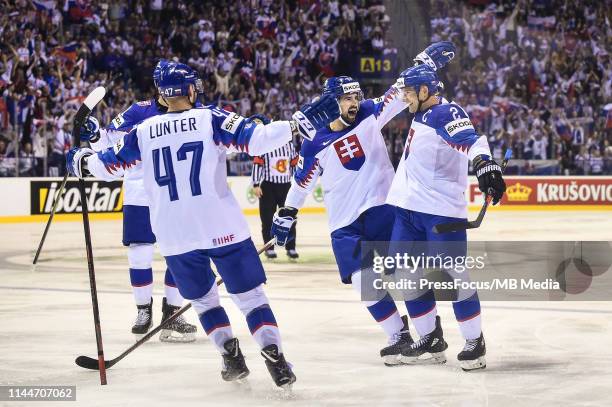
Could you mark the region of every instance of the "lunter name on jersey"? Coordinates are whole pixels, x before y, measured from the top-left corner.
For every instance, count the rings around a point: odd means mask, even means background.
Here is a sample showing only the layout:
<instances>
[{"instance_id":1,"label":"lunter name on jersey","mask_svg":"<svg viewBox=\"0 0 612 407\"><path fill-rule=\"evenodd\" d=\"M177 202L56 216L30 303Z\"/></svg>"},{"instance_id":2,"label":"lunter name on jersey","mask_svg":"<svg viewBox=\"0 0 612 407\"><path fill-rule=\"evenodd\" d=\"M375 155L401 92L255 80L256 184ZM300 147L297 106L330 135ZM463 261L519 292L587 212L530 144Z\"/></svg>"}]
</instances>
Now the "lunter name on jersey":
<instances>
[{"instance_id":1,"label":"lunter name on jersey","mask_svg":"<svg viewBox=\"0 0 612 407\"><path fill-rule=\"evenodd\" d=\"M193 131L197 131L196 124L196 119L193 117L189 117L187 118L177 119L154 124L155 126L150 126L149 129L150 138L152 139L174 133L180 132ZM155 127L155 132L153 131Z\"/></svg>"}]
</instances>

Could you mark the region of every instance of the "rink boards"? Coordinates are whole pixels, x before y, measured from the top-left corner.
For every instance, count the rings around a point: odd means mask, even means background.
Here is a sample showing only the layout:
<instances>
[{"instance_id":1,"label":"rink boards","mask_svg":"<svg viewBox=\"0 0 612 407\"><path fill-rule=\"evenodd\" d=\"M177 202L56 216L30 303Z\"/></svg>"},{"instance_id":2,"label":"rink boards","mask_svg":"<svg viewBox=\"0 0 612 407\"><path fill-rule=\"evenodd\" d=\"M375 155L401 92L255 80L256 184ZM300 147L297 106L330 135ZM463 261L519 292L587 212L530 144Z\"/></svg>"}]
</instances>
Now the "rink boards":
<instances>
[{"instance_id":1,"label":"rink boards","mask_svg":"<svg viewBox=\"0 0 612 407\"><path fill-rule=\"evenodd\" d=\"M612 177L564 177L550 176L548 177L506 177L507 192L500 206L493 209L531 210L612 210ZM46 221L61 183L61 178L2 178L0 182L0 190L6 199L0 200L0 223L31 222ZM93 219L120 219L123 203L122 181L107 182L89 178L86 182L89 206ZM57 220L78 220L81 210L77 179L70 179L57 207ZM258 213L258 201L253 192L250 177L228 177L229 184L244 213L253 215ZM301 213L324 213L324 203L323 199L325 192L320 183L308 196ZM475 177L469 177L468 185L465 192L465 197L470 210L478 210L482 203L482 196Z\"/></svg>"}]
</instances>

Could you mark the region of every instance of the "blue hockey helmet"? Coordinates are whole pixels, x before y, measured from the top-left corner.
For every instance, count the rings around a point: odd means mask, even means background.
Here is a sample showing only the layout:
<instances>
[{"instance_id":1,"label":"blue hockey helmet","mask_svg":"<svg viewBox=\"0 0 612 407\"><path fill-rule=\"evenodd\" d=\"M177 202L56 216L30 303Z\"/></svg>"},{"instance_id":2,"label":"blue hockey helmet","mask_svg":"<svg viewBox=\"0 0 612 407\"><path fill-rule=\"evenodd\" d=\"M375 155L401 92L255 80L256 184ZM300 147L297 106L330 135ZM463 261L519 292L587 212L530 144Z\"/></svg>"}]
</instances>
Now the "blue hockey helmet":
<instances>
[{"instance_id":1,"label":"blue hockey helmet","mask_svg":"<svg viewBox=\"0 0 612 407\"><path fill-rule=\"evenodd\" d=\"M421 64L408 68L401 73L396 83L397 88L413 87L418 94L421 85L425 85L428 89L430 94L436 93L440 82L436 73L428 64Z\"/></svg>"},{"instance_id":2,"label":"blue hockey helmet","mask_svg":"<svg viewBox=\"0 0 612 407\"><path fill-rule=\"evenodd\" d=\"M360 87L360 83L351 77L346 76L329 77L324 83L322 95L331 95L338 99L343 95L358 92L359 100L363 99L363 93Z\"/></svg>"},{"instance_id":3,"label":"blue hockey helmet","mask_svg":"<svg viewBox=\"0 0 612 407\"><path fill-rule=\"evenodd\" d=\"M161 74L162 69L167 65L168 65L169 61L164 59L160 59L157 63L154 69L153 74L153 79L155 87L158 88L159 86L159 82Z\"/></svg>"},{"instance_id":4,"label":"blue hockey helmet","mask_svg":"<svg viewBox=\"0 0 612 407\"><path fill-rule=\"evenodd\" d=\"M182 63L170 62L162 68L158 85L159 92L165 97L172 97L189 96L188 86L193 85L197 91L199 80L197 72L187 65Z\"/></svg>"}]
</instances>

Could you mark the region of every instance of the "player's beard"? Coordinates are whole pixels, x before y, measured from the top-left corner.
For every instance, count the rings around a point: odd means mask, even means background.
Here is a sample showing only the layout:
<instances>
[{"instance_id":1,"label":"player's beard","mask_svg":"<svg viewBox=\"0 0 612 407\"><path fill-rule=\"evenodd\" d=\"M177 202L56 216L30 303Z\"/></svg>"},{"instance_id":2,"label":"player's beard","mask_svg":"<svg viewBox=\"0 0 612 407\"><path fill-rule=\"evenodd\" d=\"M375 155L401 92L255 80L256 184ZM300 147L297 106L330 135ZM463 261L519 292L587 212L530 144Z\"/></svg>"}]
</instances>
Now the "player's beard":
<instances>
[{"instance_id":1,"label":"player's beard","mask_svg":"<svg viewBox=\"0 0 612 407\"><path fill-rule=\"evenodd\" d=\"M341 115L342 120L346 123L350 124L354 122L356 118L359 108L357 107L355 108L350 108L347 112L346 114Z\"/></svg>"}]
</instances>

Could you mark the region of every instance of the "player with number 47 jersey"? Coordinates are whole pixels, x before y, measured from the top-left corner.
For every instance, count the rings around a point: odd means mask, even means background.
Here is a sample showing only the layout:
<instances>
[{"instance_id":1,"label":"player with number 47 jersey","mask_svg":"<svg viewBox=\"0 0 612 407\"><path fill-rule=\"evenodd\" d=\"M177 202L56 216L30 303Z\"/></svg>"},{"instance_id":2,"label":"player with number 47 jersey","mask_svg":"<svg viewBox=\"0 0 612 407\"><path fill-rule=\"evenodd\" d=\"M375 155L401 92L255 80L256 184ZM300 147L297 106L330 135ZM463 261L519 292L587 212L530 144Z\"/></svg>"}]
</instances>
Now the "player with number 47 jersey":
<instances>
[{"instance_id":1,"label":"player with number 47 jersey","mask_svg":"<svg viewBox=\"0 0 612 407\"><path fill-rule=\"evenodd\" d=\"M225 310L221 305L211 261L215 264L232 299L244 314L252 336L259 345L267 367L275 383L283 388L297 380L283 354L279 328L263 288L267 277L250 236L246 220L228 185L226 166L227 151L231 150L260 155L283 146L299 134L307 136L328 123L338 113L338 106L334 99L325 98L301 108L294 115L294 121L279 121L263 125L231 112L211 107L195 107L197 75L189 66L178 63L170 63L162 69L158 89L168 107L167 113L148 118L127 134L112 148L96 153L89 149L74 149L67 155L67 167L71 174L81 177L89 173L109 180L137 162L142 162L144 186L150 210L151 224L159 245L181 294L191 302L205 331L223 357L222 378L228 382L243 379L249 372Z\"/></svg>"}]
</instances>

